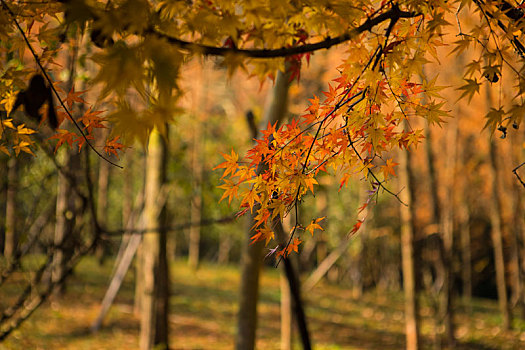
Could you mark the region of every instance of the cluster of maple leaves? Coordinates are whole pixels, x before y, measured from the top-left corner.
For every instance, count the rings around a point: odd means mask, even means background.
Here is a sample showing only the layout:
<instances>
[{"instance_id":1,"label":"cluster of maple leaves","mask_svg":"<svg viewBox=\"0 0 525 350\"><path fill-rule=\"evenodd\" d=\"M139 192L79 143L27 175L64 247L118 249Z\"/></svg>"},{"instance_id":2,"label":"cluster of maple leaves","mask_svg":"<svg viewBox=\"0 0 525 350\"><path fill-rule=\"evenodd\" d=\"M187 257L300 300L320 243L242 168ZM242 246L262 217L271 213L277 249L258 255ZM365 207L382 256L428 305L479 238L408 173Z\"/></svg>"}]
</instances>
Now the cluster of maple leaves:
<instances>
[{"instance_id":1,"label":"cluster of maple leaves","mask_svg":"<svg viewBox=\"0 0 525 350\"><path fill-rule=\"evenodd\" d=\"M35 130L12 117L11 110L36 70L25 68L31 54L42 71L58 66L54 60L75 33L88 32L94 51L90 58L99 66L93 81L101 86L101 98L115 102L115 110L108 116L87 104L83 97L84 91L63 91L45 75L57 101L57 129L51 140L56 140L55 152L61 145L77 146L79 150L95 141L94 131L111 126L114 133L102 146L107 154L116 154L125 148L120 139L145 141L153 128L161 130L177 112L177 98L182 94L177 83L181 67L195 55L219 55L229 71L250 66L249 73L263 80L286 67L294 78L299 78L303 59L308 61L312 51L344 43L348 49L348 55L337 69L340 74L328 87L322 100L316 95L303 115L282 126L270 125L243 160L233 151L218 168L224 169L222 189L229 202L236 198L240 199L241 214L250 211L255 214L254 241L264 241L268 244L275 236L271 221L282 220L309 193L313 193L322 173L339 175L341 188L347 184L350 177L358 174L369 181L372 195L389 190L384 182L394 175L396 163L389 152L395 149L407 149L422 139L421 131L411 127L410 121L415 117L423 117L431 124L440 124L446 115L435 77L425 78L422 68L432 56L438 62L437 47L445 45L443 28L451 24L445 17L454 12L459 28L454 46L457 54L478 43L482 48L480 58L466 66L463 98L479 92L479 78L485 76L492 83L501 82L502 65L510 65L511 50L525 52L520 40L524 27L522 6L514 6L506 1L461 0L448 2L407 0L393 1L314 1L299 5L296 1L204 0L191 2L134 0L110 1L0 1L0 43L0 54L8 62L0 77L1 104L6 112L0 127L0 151L8 154L33 153ZM522 99L512 109L494 108L487 116L487 126L493 131L511 124L518 126L522 119L524 104ZM301 232L313 232L320 227L320 217L305 226L296 221L286 245L275 248L278 256L297 250ZM481 20L469 30L460 26L460 13L471 4ZM519 80L517 98L523 94L524 79L519 70L514 70ZM138 97L142 98L141 110L129 101ZM356 233L362 222L361 217L351 231ZM497 28L511 36L498 37ZM511 45L498 45L506 40ZM292 52L290 48L303 48Z\"/></svg>"},{"instance_id":2,"label":"cluster of maple leaves","mask_svg":"<svg viewBox=\"0 0 525 350\"><path fill-rule=\"evenodd\" d=\"M0 151L9 156L13 153L17 156L22 152L33 155L36 144L34 137L43 124L48 124L55 133L47 140L56 140L55 153L62 145L77 146L79 152L86 144L95 140L94 130L108 128L107 118L103 116L104 111L95 110L83 97L86 91L75 91L74 84L68 93L61 88L67 84L51 77L58 75L64 64L55 61L62 43L57 40L61 27L50 27L50 17L56 17L61 11L61 6L58 2L42 8L38 3L28 3L18 4L17 11L22 17L16 18L12 9L3 2L0 16L2 23L0 34L2 38L7 37L11 45L1 45L0 53L7 61L0 78L2 97L0 103L4 108L6 116L1 119L0 136ZM119 140L119 134L104 140L104 145L100 147L108 155L117 155L126 148ZM33 57L29 58L37 63L37 73L24 67L24 58L28 55ZM19 106L23 106L25 114L29 117L31 126L15 113ZM56 70L43 67L58 67ZM26 23L19 23L20 18ZM32 46L37 42L39 46Z\"/></svg>"},{"instance_id":3,"label":"cluster of maple leaves","mask_svg":"<svg viewBox=\"0 0 525 350\"><path fill-rule=\"evenodd\" d=\"M66 144L70 147L77 146L79 153L85 144L91 140L96 140L93 133L95 129L103 129L107 128L105 121L106 118L101 115L105 112L94 110L90 107L85 111L81 113L75 113L73 107L76 103L80 112L88 104L81 96L87 91L82 91L76 92L73 87L67 94L60 87L60 83L56 82L54 88L59 94L58 98L61 100L61 105L57 107L56 114L56 123L53 128L56 133L47 139L50 140L57 140L54 151L56 152L62 145ZM22 152L35 155L31 148L36 142L29 136L38 132L34 129L29 127L24 123L15 121L12 116L15 95L10 95L11 99L5 99L1 102L5 106L8 117L2 121L2 127L0 130L0 150L9 156L11 147L17 157ZM107 139L103 148L104 152L108 155L114 154L117 158L120 152L126 147L119 140L120 136L117 135ZM39 129L46 120L48 120L51 112L49 108L55 108L51 105L47 105L46 112L39 115L38 124ZM77 130L71 130L71 127L67 128L61 128L66 120L77 126ZM79 115L76 119L72 118L73 113Z\"/></svg>"},{"instance_id":4,"label":"cluster of maple leaves","mask_svg":"<svg viewBox=\"0 0 525 350\"><path fill-rule=\"evenodd\" d=\"M267 246L275 236L273 225L274 220L281 220L291 212L308 193L314 193L314 185L318 184L317 178L323 173L331 173L340 177L340 189L347 184L349 177L360 174L369 180L371 188L368 198L359 211L363 210L380 188L386 189L385 182L395 174L396 163L387 152L396 148L405 149L418 144L422 137L421 131L404 128L409 119L418 116L426 116L430 123L441 123L446 112L441 110L442 103L422 99L423 93L438 95L434 80L421 83L410 82L407 77L395 78L396 68L386 60L391 51L379 58L375 67L371 64L378 56L377 48L362 45L358 54L353 50L339 68L340 76L332 81L324 95L324 100L314 96L304 114L278 128L274 125L269 125L243 159L232 150L230 154L223 154L225 161L215 168L224 169L222 177L224 183L219 187L225 191L221 200L239 198L241 210L239 216L249 211L254 214L253 236L251 241L264 241ZM300 231L313 233L317 229L322 229L320 223L325 217L314 219L306 226L301 225L297 219L290 232L289 241L270 250L279 257L298 250ZM361 217L348 233L356 233L365 219ZM409 37L401 40L397 34L397 45L410 40ZM391 50L396 46L390 45Z\"/></svg>"}]
</instances>

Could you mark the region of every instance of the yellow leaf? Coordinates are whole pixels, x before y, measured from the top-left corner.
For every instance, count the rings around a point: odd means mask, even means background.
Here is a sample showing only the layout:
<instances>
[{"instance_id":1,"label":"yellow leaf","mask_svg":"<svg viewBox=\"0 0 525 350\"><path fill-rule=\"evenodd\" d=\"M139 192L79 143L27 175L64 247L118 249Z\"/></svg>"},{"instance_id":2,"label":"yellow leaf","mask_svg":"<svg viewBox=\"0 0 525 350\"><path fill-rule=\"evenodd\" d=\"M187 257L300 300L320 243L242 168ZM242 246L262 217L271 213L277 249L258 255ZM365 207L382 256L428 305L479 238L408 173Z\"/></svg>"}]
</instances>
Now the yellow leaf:
<instances>
[{"instance_id":1,"label":"yellow leaf","mask_svg":"<svg viewBox=\"0 0 525 350\"><path fill-rule=\"evenodd\" d=\"M36 131L32 129L25 127L25 124L21 123L23 124L18 125L17 128L17 133L21 135L28 135L36 133Z\"/></svg>"},{"instance_id":2,"label":"yellow leaf","mask_svg":"<svg viewBox=\"0 0 525 350\"><path fill-rule=\"evenodd\" d=\"M9 156L10 156L9 150L7 149L8 148L4 146L6 145L0 145L0 151L4 153Z\"/></svg>"},{"instance_id":3,"label":"yellow leaf","mask_svg":"<svg viewBox=\"0 0 525 350\"><path fill-rule=\"evenodd\" d=\"M324 230L318 223L324 219L325 219L326 216L313 220L312 221L304 230L310 232L313 237L314 230L317 229Z\"/></svg>"}]
</instances>

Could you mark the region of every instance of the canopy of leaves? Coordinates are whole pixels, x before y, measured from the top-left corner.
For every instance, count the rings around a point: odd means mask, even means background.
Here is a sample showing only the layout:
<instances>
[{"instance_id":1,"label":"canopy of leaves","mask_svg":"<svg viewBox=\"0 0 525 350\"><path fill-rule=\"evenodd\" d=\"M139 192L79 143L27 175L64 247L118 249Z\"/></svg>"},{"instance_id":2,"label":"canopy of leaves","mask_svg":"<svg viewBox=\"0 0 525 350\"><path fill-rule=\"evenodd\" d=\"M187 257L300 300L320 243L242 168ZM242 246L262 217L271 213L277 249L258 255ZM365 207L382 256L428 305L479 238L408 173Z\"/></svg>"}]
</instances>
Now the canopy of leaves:
<instances>
[{"instance_id":1,"label":"canopy of leaves","mask_svg":"<svg viewBox=\"0 0 525 350\"><path fill-rule=\"evenodd\" d=\"M3 118L0 136L0 151L7 153L31 152L31 134L23 124L15 123L10 114L17 97L25 89L35 70L44 70L49 88L60 85L55 78L62 69L55 61L59 55L75 47L90 47L81 54L97 67L89 89L100 93L96 103L108 102L113 106L108 118L94 108L84 108L86 103L74 89L52 90L59 100L58 121L70 120L69 130L60 126L52 138L58 140L57 146L78 143L79 148L92 137L93 130L111 125L113 131L104 148L110 154L123 149L119 136L125 143L137 139L144 143L152 129L164 130L165 123L173 120L178 111L177 100L182 94L178 84L179 72L195 56L218 56L217 62L232 72L241 69L263 81L288 67L293 78L299 78L302 65L316 51L340 44L346 46L347 56L336 69L339 75L326 89L323 97L313 96L305 113L284 126L269 125L261 138L242 160L234 150L218 168L224 168L224 199L240 198L240 208L255 212L257 233L253 239L269 242L273 237L271 221L286 216L308 192L314 193L319 173L328 172L341 176L341 188L352 174L359 174L369 180L375 196L380 188L387 190L383 182L395 174L396 163L387 152L417 145L422 136L420 130L410 128L410 121L418 116L433 124L442 124L446 115L434 74L427 79L422 69L426 63L439 58L438 48L447 44L455 55L474 50L479 57L465 66L461 97L469 99L480 90L480 84L497 84L506 66L515 77L515 107L507 111L497 106L487 115L486 127L494 130L521 123L525 82L523 75L523 8L513 1L443 0L421 1L417 0L383 1L200 0L192 1L170 0L79 0L1 1L0 22L0 54L5 63L0 76L0 104L9 118ZM301 226L297 221L290 238L291 246L282 248L285 254L295 250L300 241L292 238L298 230L313 232L319 221L314 219L315 225Z\"/></svg>"}]
</instances>

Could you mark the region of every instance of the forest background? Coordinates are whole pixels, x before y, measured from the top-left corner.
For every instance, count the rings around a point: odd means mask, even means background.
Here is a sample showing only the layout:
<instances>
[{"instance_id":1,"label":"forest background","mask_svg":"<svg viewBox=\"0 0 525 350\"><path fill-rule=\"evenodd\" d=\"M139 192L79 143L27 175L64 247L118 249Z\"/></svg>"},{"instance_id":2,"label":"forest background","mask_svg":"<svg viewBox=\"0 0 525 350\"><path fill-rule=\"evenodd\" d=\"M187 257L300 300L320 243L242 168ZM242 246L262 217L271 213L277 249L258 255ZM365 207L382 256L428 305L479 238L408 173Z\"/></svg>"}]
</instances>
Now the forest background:
<instances>
[{"instance_id":1,"label":"forest background","mask_svg":"<svg viewBox=\"0 0 525 350\"><path fill-rule=\"evenodd\" d=\"M504 44L505 34L487 46L462 43L460 24L476 27L474 8L447 12L446 21L454 28L440 34L434 51L412 62L425 68L418 80L404 88L422 87L430 98L438 92L444 102L430 118L410 118L409 131L420 138L408 152L402 147L388 147L351 178L339 169L311 180L304 178L294 190L302 194L280 212L285 232L301 232L276 246L268 243L274 231L249 231L257 219L240 217L239 211L253 210L253 202L240 196L241 207L220 168L228 169L237 155L243 156L273 115L288 121L312 112L315 96L333 98L333 90L354 47L335 47L292 59L249 64L229 56L179 57L184 68L170 76L161 60L152 84L141 87L133 51L117 51L118 44L133 45L136 33L114 44L97 22L77 9L69 18L64 41L52 48L62 27L53 28L49 8L23 1L3 5L4 47L2 138L2 223L2 338L9 349L36 346L67 348L82 338L88 346L115 348L110 339L145 348L170 342L173 348L250 347L255 343L256 322L242 320L243 302L257 305L257 289L251 293L244 272L264 264L263 275L268 275L269 307L258 310L282 325L259 333L259 346L290 348L294 341L292 324L299 324L295 342L307 347L294 285L285 271L278 282L275 266L291 260L303 283L302 291L313 344L328 348L417 347L520 348L525 341L522 319L525 312L523 281L525 239L522 183L517 168L523 161L524 140L515 89L522 90L505 58L507 49L514 55L510 62L521 70L522 59ZM20 91L31 92L30 79L40 68L7 8L18 13L22 31L37 49L37 57L55 82L55 87L86 137L72 124L64 106L57 108L58 129L53 130L52 116L47 113L39 124L30 113L32 106L21 99ZM134 306L134 312L118 311L111 326L118 334L98 339L85 331L94 324L108 281L131 248L138 248L137 257L124 282L120 305ZM242 289L224 288L229 307L222 315L203 288L193 295L178 286L197 276L200 283L231 283ZM199 303L223 316L239 314L238 326L233 321L213 338L184 332L207 319ZM369 306L359 310L354 336L332 339L326 335L345 331L349 324L348 314L336 312L344 304L359 305L364 299ZM60 330L70 317L80 323L60 336L42 326L51 314ZM149 273L174 264L166 280L148 279L148 253L156 259ZM403 260L409 245L415 267L411 297ZM327 322L309 319L309 310L328 304ZM377 343L357 337L369 327L386 333ZM144 50L151 57L162 57L163 45L152 40ZM383 47L384 55L402 49L401 39ZM99 297L85 296L88 308L73 302L89 289ZM176 105L163 99L163 82L177 99ZM395 8L389 2L376 3L379 14ZM292 36L294 46L305 44L300 29ZM40 320L37 333L32 331L23 320ZM124 1L114 5L120 10L142 2ZM398 301L393 310L385 311L385 298ZM198 319L176 319L178 309ZM282 261L280 252L300 251ZM276 203L280 195L272 187L270 196ZM255 257L255 265L247 268L247 256ZM369 142L375 153L382 140ZM32 314L48 297L53 301ZM163 137L150 137L154 126ZM373 178L367 171L372 164L377 170ZM66 2L71 9L85 2ZM237 48L226 39L221 47ZM263 131L262 141L276 134ZM409 230L412 237L408 242L401 237ZM255 233L262 242L249 244ZM31 13L41 20L26 21ZM87 28L73 27L86 20ZM52 3L61 14L61 2ZM329 298L336 298L340 304L329 304ZM98 281L92 290L87 281ZM430 21L441 18L432 12ZM144 96L152 103L145 107ZM159 321L159 315L172 321ZM141 21L129 19L127 25Z\"/></svg>"}]
</instances>

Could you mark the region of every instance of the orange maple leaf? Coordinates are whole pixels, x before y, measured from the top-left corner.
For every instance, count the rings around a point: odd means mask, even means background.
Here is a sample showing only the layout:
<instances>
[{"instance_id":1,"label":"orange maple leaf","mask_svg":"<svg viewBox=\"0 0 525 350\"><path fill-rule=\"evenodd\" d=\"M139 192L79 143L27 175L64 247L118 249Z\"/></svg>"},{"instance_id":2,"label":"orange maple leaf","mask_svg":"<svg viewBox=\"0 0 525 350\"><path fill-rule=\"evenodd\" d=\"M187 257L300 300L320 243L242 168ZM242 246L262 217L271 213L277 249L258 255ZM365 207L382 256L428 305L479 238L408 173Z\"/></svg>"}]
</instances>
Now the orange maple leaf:
<instances>
[{"instance_id":1,"label":"orange maple leaf","mask_svg":"<svg viewBox=\"0 0 525 350\"><path fill-rule=\"evenodd\" d=\"M294 241L287 246L286 251L286 255L288 255L293 251L298 252L298 246L302 241L295 237L294 236Z\"/></svg>"},{"instance_id":2,"label":"orange maple leaf","mask_svg":"<svg viewBox=\"0 0 525 350\"><path fill-rule=\"evenodd\" d=\"M108 128L103 124L101 123L105 121L105 117L100 117L98 116L104 112L102 111L92 111L92 110L91 106L82 116L77 119L77 122L82 123L84 126L84 130L87 130L88 134L92 132L93 128Z\"/></svg>"},{"instance_id":3,"label":"orange maple leaf","mask_svg":"<svg viewBox=\"0 0 525 350\"><path fill-rule=\"evenodd\" d=\"M364 219L360 220L358 220L349 233L349 235L353 235L354 234L359 230L361 226L364 221Z\"/></svg>"},{"instance_id":4,"label":"orange maple leaf","mask_svg":"<svg viewBox=\"0 0 525 350\"><path fill-rule=\"evenodd\" d=\"M64 129L57 129L57 134L53 135L48 139L57 139L58 141L54 151L56 153L59 147L66 143L71 147L75 141L78 137L79 136L75 133Z\"/></svg>"},{"instance_id":5,"label":"orange maple leaf","mask_svg":"<svg viewBox=\"0 0 525 350\"><path fill-rule=\"evenodd\" d=\"M237 160L238 162L238 156L232 149L231 151L231 155L226 154L221 152L222 156L227 160L225 162L221 163L214 168L212 169L214 170L218 169L223 168L225 169L223 174L221 178L223 178L227 176L227 175L231 173L233 175L236 171L238 167Z\"/></svg>"},{"instance_id":6,"label":"orange maple leaf","mask_svg":"<svg viewBox=\"0 0 525 350\"><path fill-rule=\"evenodd\" d=\"M396 176L395 172L394 167L400 163L394 163L392 159L388 159L385 165L381 166L381 171L383 174L385 181L390 175L395 176Z\"/></svg>"},{"instance_id":7,"label":"orange maple leaf","mask_svg":"<svg viewBox=\"0 0 525 350\"><path fill-rule=\"evenodd\" d=\"M104 150L108 155L113 154L119 159L117 151L123 151L125 147L125 145L119 142L118 141L120 137L121 136L117 136L110 140L106 140L106 143L104 147Z\"/></svg>"},{"instance_id":8,"label":"orange maple leaf","mask_svg":"<svg viewBox=\"0 0 525 350\"><path fill-rule=\"evenodd\" d=\"M70 111L72 107L74 102L82 103L85 104L86 102L80 96L84 94L87 90L75 92L74 87L72 87L67 96L64 100L63 102L68 105L67 106Z\"/></svg>"}]
</instances>

